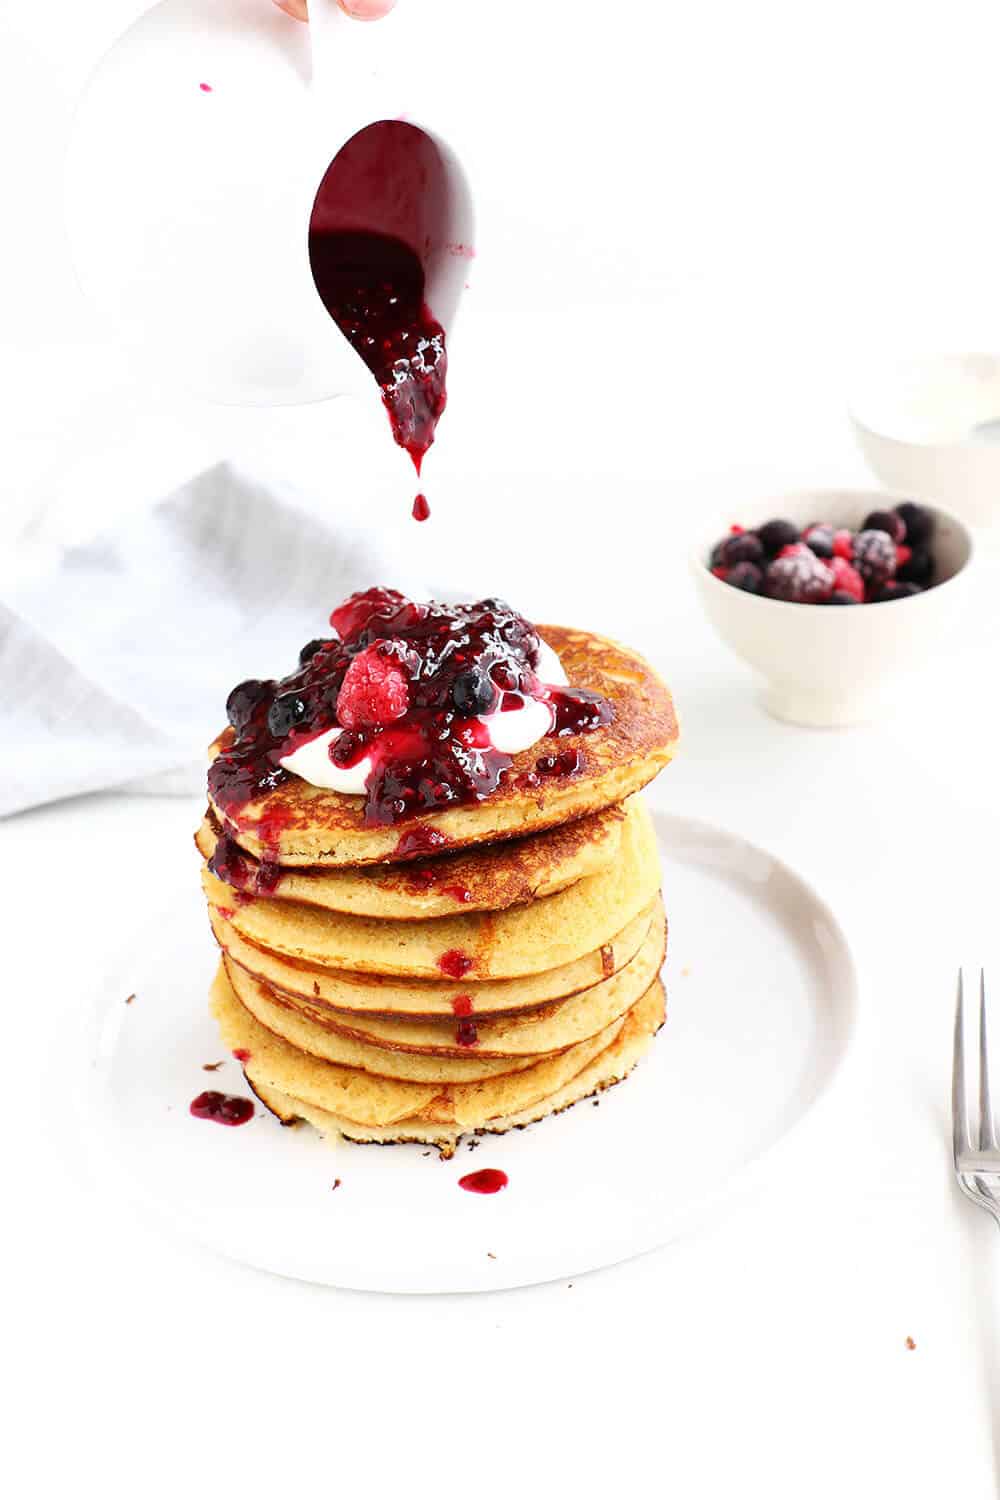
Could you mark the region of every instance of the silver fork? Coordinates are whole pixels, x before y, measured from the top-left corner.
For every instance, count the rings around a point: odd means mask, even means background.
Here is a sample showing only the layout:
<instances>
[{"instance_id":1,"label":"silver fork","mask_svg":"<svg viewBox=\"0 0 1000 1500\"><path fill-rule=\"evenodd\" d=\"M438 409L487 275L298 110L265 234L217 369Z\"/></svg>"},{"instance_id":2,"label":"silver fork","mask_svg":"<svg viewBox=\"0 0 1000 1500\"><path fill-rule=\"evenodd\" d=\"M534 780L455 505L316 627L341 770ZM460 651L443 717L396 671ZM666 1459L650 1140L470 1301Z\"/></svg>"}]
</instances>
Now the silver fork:
<instances>
[{"instance_id":1,"label":"silver fork","mask_svg":"<svg viewBox=\"0 0 1000 1500\"><path fill-rule=\"evenodd\" d=\"M963 975L960 969L958 980L954 1041L952 1095L954 1168L959 1187L970 1200L991 1213L1000 1225L1000 1152L992 1106L989 1076L985 982L984 972L980 972L980 995L978 1045L979 1098L978 1119L974 1132L970 1135L965 1080Z\"/></svg>"}]
</instances>

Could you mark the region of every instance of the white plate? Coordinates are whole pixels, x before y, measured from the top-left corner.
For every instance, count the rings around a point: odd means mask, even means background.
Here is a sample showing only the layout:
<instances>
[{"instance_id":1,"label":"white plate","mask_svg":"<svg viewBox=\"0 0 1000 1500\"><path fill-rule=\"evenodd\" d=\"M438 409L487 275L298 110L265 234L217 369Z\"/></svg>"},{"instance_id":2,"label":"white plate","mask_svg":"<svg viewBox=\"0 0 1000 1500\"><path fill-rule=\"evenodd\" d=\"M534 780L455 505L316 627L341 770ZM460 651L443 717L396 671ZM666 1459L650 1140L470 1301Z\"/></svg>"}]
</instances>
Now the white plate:
<instances>
[{"instance_id":1,"label":"white plate","mask_svg":"<svg viewBox=\"0 0 1000 1500\"><path fill-rule=\"evenodd\" d=\"M193 870L190 893L164 917L124 968L120 985L104 998L87 1101L88 1131L102 1175L172 1229L232 1258L283 1275L342 1287L395 1292L459 1292L514 1287L585 1272L647 1251L675 1237L795 1126L832 1083L849 1045L855 1022L856 986L850 951L833 916L805 882L767 853L717 828L657 812L671 940L667 965L668 1019L649 1057L623 1085L529 1129L463 1146L449 1163L415 1146L331 1148L305 1127L286 1130L262 1110L244 1127L228 1129L190 1117L189 1101L204 1088L249 1093L235 1060L208 1074L201 1065L225 1057L205 1004L215 959ZM501 1167L511 1179L504 1192L485 1198L458 1189L459 1176L485 1166Z\"/></svg>"}]
</instances>

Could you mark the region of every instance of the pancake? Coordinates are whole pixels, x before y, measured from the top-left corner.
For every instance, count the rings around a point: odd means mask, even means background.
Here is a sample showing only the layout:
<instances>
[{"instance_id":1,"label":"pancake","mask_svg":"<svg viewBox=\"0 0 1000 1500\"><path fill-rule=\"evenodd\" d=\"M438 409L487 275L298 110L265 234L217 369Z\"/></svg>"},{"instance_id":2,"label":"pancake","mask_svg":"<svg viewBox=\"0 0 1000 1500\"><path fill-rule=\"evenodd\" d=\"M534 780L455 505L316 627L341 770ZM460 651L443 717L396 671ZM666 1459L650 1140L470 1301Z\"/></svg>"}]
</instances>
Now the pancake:
<instances>
[{"instance_id":1,"label":"pancake","mask_svg":"<svg viewBox=\"0 0 1000 1500\"><path fill-rule=\"evenodd\" d=\"M302 1002L289 1001L259 984L230 960L225 961L227 976L240 1002L268 1029L310 1054L388 1076L421 1079L472 1078L500 1072L526 1057L531 1061L588 1039L627 1011L649 987L661 967L665 950L665 926L661 901L646 940L637 956L614 976L568 1000L520 1015L484 1021L473 1008L470 1019L475 1028L475 1040L463 1046L457 1039L458 1019L419 1022L337 1017ZM486 1059L498 1060L493 1069L478 1066Z\"/></svg>"},{"instance_id":2,"label":"pancake","mask_svg":"<svg viewBox=\"0 0 1000 1500\"><path fill-rule=\"evenodd\" d=\"M522 1128L620 1082L648 1050L652 1040L665 1018L665 993L658 979L627 1015L614 1040L573 1077L548 1096L523 1109L504 1116L497 1116L476 1129L476 1134L501 1134L513 1128ZM429 1119L414 1118L392 1125L358 1127L357 1123L286 1093L269 1084L249 1083L259 1098L286 1125L305 1120L329 1139L343 1138L360 1143L391 1144L413 1142L438 1147L443 1157L451 1157L463 1132Z\"/></svg>"},{"instance_id":3,"label":"pancake","mask_svg":"<svg viewBox=\"0 0 1000 1500\"><path fill-rule=\"evenodd\" d=\"M558 653L572 686L598 692L613 702L614 722L591 733L546 739L514 757L511 771L494 793L480 802L459 805L390 826L366 824L363 799L318 788L296 776L240 808L239 815L227 819L223 808L214 807L218 819L250 854L286 866L344 866L399 859L400 840L417 830L441 836L453 848L518 837L587 816L619 803L646 784L670 761L679 732L670 692L644 660L613 641L582 631L543 625L538 633ZM523 779L543 753L577 749L583 760L582 770L573 776L544 779L537 788L525 788ZM212 747L213 756L230 744L233 733L228 728Z\"/></svg>"},{"instance_id":4,"label":"pancake","mask_svg":"<svg viewBox=\"0 0 1000 1500\"><path fill-rule=\"evenodd\" d=\"M481 910L494 911L551 895L609 866L619 854L623 811L617 806L542 833L452 855L392 865L334 869L298 868L283 872L268 895L336 912L389 920L418 920ZM213 818L206 817L194 842L205 859L210 859L219 837ZM258 890L259 862L247 854L245 890Z\"/></svg>"},{"instance_id":5,"label":"pancake","mask_svg":"<svg viewBox=\"0 0 1000 1500\"><path fill-rule=\"evenodd\" d=\"M237 999L221 964L211 990L211 1006L226 1046L245 1054L244 1071L253 1086L274 1089L363 1126L385 1126L416 1117L466 1130L488 1123L494 1117L519 1113L560 1089L612 1043L626 1022L620 1018L590 1039L524 1069L481 1080L456 1084L422 1083L390 1079L308 1056L266 1030Z\"/></svg>"},{"instance_id":6,"label":"pancake","mask_svg":"<svg viewBox=\"0 0 1000 1500\"><path fill-rule=\"evenodd\" d=\"M249 942L300 962L350 971L439 980L443 974L463 980L515 978L556 968L596 950L653 901L660 883L660 863L652 820L642 801L636 797L627 803L620 858L610 867L544 899L496 913L478 913L417 922L384 922L371 918L321 912L292 902L260 898L240 906L237 893L203 868L203 886L210 905L230 912L228 923Z\"/></svg>"},{"instance_id":7,"label":"pancake","mask_svg":"<svg viewBox=\"0 0 1000 1500\"><path fill-rule=\"evenodd\" d=\"M616 972L634 957L648 934L653 907L640 913L599 950L539 975L496 981L463 982L405 981L373 975L356 974L299 964L252 945L239 935L218 908L208 908L213 934L222 949L242 968L279 995L308 1002L313 1008L339 1016L359 1015L417 1019L426 1017L455 1018L454 1000L471 995L477 1016L511 1015L583 992Z\"/></svg>"}]
</instances>

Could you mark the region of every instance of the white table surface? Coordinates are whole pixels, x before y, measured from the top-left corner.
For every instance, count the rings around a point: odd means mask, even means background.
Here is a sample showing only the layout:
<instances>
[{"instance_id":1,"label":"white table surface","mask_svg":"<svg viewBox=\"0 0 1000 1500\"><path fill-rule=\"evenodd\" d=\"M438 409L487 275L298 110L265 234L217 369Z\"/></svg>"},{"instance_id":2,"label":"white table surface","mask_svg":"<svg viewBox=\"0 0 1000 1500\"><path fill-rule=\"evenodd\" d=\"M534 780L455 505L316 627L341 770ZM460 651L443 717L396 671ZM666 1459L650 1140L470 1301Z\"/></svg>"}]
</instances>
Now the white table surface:
<instances>
[{"instance_id":1,"label":"white table surface","mask_svg":"<svg viewBox=\"0 0 1000 1500\"><path fill-rule=\"evenodd\" d=\"M862 977L862 1022L848 1087L776 1181L735 1195L730 1211L665 1251L568 1283L474 1298L397 1298L333 1292L273 1279L169 1241L93 1194L77 1152L68 1100L81 1065L72 1019L131 930L178 882L194 880L195 802L108 795L53 806L0 824L6 1009L4 1361L12 1379L3 1463L17 1495L50 1495L91 1482L102 1494L277 1493L566 1493L992 1496L1000 1381L996 1229L952 1188L947 1149L951 1004L957 962L996 961L997 564L987 562L965 640L905 708L877 726L827 734L778 726L757 708L752 683L699 619L682 563L687 530L709 504L758 521L764 496L806 484L865 483L842 413L847 369L871 343L996 347L993 20L987 7L958 4L931 24L900 4L841 6L822 32L810 7L767 5L620 22L585 4L559 80L573 109L601 69L616 130L638 130L624 193L588 114L563 141L562 197L536 175L515 200L506 139L483 134L484 222L494 233L454 347L454 402L427 477L435 520L414 537L432 573L474 578L535 613L605 628L645 649L671 680L684 718L685 746L655 792L671 808L722 823L768 846L817 883L847 926ZM0 11L0 127L12 153L0 266L0 390L5 406L2 570L33 565L50 545L154 494L223 453L301 479L322 509L365 502L379 525L404 525L407 481L346 404L249 423L139 383L76 295L58 232L58 167L71 101L88 63L139 4L54 2ZM489 413L510 396L481 355L519 307L530 307L544 354L523 373L521 434L501 454L487 444ZM577 370L598 345L617 354L605 376L584 363L585 410L548 377L558 346ZM566 267L565 296L522 259L527 225ZM600 174L615 213L595 221L579 197L588 173ZM620 225L627 204L659 250L651 259ZM655 380L635 373L649 347L660 349ZM532 29L533 51L555 44L540 20Z\"/></svg>"}]
</instances>

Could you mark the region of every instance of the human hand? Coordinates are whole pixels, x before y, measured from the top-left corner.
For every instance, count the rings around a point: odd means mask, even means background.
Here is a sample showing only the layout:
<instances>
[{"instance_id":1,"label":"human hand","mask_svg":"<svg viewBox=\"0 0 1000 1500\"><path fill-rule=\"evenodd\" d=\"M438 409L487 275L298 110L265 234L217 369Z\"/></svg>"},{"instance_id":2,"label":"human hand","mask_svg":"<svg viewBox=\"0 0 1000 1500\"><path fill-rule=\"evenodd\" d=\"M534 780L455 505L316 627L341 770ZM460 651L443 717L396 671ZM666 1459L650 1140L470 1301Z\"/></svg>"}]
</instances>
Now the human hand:
<instances>
[{"instance_id":1,"label":"human hand","mask_svg":"<svg viewBox=\"0 0 1000 1500\"><path fill-rule=\"evenodd\" d=\"M356 19L369 21L378 19L390 12L394 7L396 0L337 0L339 7L348 15ZM307 0L274 0L275 5L293 17L303 21L308 19Z\"/></svg>"}]
</instances>

